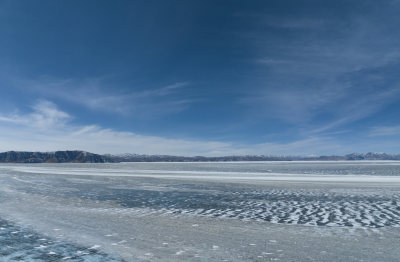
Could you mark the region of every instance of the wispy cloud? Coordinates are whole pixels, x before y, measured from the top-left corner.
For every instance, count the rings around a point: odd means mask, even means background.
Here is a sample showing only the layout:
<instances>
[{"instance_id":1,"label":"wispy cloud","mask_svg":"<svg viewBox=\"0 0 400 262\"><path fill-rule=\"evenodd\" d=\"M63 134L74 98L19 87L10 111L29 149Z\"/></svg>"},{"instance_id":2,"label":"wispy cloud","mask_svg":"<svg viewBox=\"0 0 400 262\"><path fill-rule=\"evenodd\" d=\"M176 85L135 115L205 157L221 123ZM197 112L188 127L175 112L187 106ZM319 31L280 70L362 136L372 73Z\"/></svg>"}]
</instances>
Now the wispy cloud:
<instances>
[{"instance_id":1,"label":"wispy cloud","mask_svg":"<svg viewBox=\"0 0 400 262\"><path fill-rule=\"evenodd\" d=\"M191 155L207 155L211 156L228 155L262 154L299 155L319 154L326 152L341 152L345 150L340 144L328 137L314 137L286 143L264 143L249 145L229 142L173 139L156 136L143 135L132 132L124 132L106 128L96 125L77 125L72 122L73 117L59 109L54 103L47 101L41 101L32 107L32 113L22 114L0 115L0 136L4 139L0 140L0 150L16 150L49 151L71 149L78 149L101 153L133 153L156 154Z\"/></svg>"},{"instance_id":2,"label":"wispy cloud","mask_svg":"<svg viewBox=\"0 0 400 262\"><path fill-rule=\"evenodd\" d=\"M397 86L391 89L373 92L371 94L365 95L355 96L351 97L350 95L343 101L337 101L338 108L334 111L336 111L336 120L309 131L312 133L320 133L343 125L349 123L365 118L381 110L381 109L397 100L397 98L400 94L400 90Z\"/></svg>"},{"instance_id":3,"label":"wispy cloud","mask_svg":"<svg viewBox=\"0 0 400 262\"><path fill-rule=\"evenodd\" d=\"M333 22L327 19L314 19L310 17L298 16L287 16L281 15L279 16L271 14L261 14L253 12L235 12L234 17L245 19L250 19L256 21L260 25L264 27L270 27L282 29L304 29L308 30L318 28L329 26Z\"/></svg>"},{"instance_id":4,"label":"wispy cloud","mask_svg":"<svg viewBox=\"0 0 400 262\"><path fill-rule=\"evenodd\" d=\"M103 78L97 78L78 80L80 79L58 79L42 77L37 79L20 79L14 80L14 85L19 89L52 99L62 100L82 106L95 111L109 112L127 115L145 115L145 117L163 115L181 111L196 100L190 99L180 96L180 91L191 84L188 82L177 82L157 88L147 88L140 92L141 87L129 88L136 91L124 91L122 87L115 88Z\"/></svg>"},{"instance_id":5,"label":"wispy cloud","mask_svg":"<svg viewBox=\"0 0 400 262\"><path fill-rule=\"evenodd\" d=\"M256 30L242 33L241 37L254 47L255 53L254 62L258 65L264 66L264 76L256 83L257 87L250 89L240 101L259 114L263 119L272 118L280 120L299 127L309 133L322 133L371 116L398 100L400 96L400 84L397 79L393 79L393 72L400 64L400 53L397 48L399 39L387 33L387 29L383 27L386 23L376 23L375 19L381 15L360 12L344 18L340 20L336 17L283 15L277 17L269 15L253 14L249 16L258 26ZM277 28L278 31L271 31L271 27Z\"/></svg>"},{"instance_id":6,"label":"wispy cloud","mask_svg":"<svg viewBox=\"0 0 400 262\"><path fill-rule=\"evenodd\" d=\"M0 127L0 134L3 139L0 143L0 150L40 150L49 151L65 149L80 149L102 153L115 153L132 152L154 154L194 154L195 152L199 154L207 154L214 151L228 152L231 147L229 143L201 141L194 141L142 135L131 132L123 132L105 128L95 125L76 125L71 122L72 117L67 113L57 108L54 103L47 101L41 101L32 107L32 113L23 114L0 115L0 122L4 122Z\"/></svg>"},{"instance_id":7,"label":"wispy cloud","mask_svg":"<svg viewBox=\"0 0 400 262\"><path fill-rule=\"evenodd\" d=\"M372 127L370 130L369 135L373 137L384 136L382 137L389 136L399 136L400 134L400 125L396 125L392 126L380 126Z\"/></svg>"},{"instance_id":8,"label":"wispy cloud","mask_svg":"<svg viewBox=\"0 0 400 262\"><path fill-rule=\"evenodd\" d=\"M49 101L45 100L41 100L36 104L32 107L33 112L25 115L20 115L15 113L8 116L4 116L0 115L0 121L27 126L33 127L42 130L51 128L60 127L64 126L67 121L71 119L70 115L62 111L58 110L55 104Z\"/></svg>"}]
</instances>

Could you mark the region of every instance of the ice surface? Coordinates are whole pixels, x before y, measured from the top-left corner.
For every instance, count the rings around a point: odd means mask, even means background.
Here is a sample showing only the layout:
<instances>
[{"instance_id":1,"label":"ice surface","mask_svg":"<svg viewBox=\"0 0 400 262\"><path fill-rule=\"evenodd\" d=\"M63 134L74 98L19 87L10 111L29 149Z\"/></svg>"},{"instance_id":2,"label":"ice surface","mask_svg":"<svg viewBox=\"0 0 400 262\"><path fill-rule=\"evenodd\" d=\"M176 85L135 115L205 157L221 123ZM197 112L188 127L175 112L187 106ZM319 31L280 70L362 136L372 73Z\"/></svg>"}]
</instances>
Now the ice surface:
<instances>
[{"instance_id":1,"label":"ice surface","mask_svg":"<svg viewBox=\"0 0 400 262\"><path fill-rule=\"evenodd\" d=\"M71 260L75 256L94 258L103 256L101 261L111 261L117 257L130 261L261 261L270 260L293 261L396 261L400 255L400 179L400 162L373 162L365 162L221 163L169 163L26 165L0 165L0 217L12 222L12 230L7 226L0 224L0 236L7 229L7 233L0 241L6 241L25 232L38 236L26 250L45 256L57 256L61 259ZM10 247L0 244L15 253L21 252L21 247L14 242ZM60 246L53 249L51 242Z\"/></svg>"},{"instance_id":2,"label":"ice surface","mask_svg":"<svg viewBox=\"0 0 400 262\"><path fill-rule=\"evenodd\" d=\"M85 247L75 245L71 243L62 242L58 240L41 238L39 234L30 230L21 228L7 221L0 219L0 224L2 229L0 232L0 261L58 261L62 259L72 261L92 262L111 261L120 261L101 252L91 250Z\"/></svg>"}]
</instances>

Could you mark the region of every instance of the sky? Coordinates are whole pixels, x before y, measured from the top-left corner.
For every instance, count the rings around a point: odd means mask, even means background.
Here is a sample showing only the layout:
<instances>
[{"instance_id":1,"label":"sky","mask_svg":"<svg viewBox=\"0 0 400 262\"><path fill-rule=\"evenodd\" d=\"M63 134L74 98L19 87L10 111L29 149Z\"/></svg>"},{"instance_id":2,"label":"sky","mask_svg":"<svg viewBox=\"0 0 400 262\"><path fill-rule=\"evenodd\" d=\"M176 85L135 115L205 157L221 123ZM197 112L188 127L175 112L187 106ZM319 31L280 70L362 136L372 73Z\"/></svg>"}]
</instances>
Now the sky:
<instances>
[{"instance_id":1,"label":"sky","mask_svg":"<svg viewBox=\"0 0 400 262\"><path fill-rule=\"evenodd\" d=\"M323 155L371 152L400 153L400 10L400 1L341 0L333 1L295 0L246 1L240 0L179 0L157 1L149 0L121 1L0 0L0 151L16 150L21 151L83 150L97 153L123 153L221 156L227 155Z\"/></svg>"}]
</instances>

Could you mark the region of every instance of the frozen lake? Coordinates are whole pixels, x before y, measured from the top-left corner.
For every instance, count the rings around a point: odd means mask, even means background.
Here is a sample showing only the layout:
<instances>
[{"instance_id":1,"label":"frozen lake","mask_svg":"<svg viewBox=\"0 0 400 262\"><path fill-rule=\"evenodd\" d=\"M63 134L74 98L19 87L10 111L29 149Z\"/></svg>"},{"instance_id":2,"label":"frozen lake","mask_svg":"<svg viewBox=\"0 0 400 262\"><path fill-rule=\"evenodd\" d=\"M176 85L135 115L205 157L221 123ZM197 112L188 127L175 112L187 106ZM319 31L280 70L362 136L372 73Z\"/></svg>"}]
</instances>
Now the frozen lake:
<instances>
[{"instance_id":1,"label":"frozen lake","mask_svg":"<svg viewBox=\"0 0 400 262\"><path fill-rule=\"evenodd\" d=\"M319 261L398 261L400 253L400 162L392 161L302 162L285 162L179 163L64 164L0 164L0 261L119 261Z\"/></svg>"}]
</instances>

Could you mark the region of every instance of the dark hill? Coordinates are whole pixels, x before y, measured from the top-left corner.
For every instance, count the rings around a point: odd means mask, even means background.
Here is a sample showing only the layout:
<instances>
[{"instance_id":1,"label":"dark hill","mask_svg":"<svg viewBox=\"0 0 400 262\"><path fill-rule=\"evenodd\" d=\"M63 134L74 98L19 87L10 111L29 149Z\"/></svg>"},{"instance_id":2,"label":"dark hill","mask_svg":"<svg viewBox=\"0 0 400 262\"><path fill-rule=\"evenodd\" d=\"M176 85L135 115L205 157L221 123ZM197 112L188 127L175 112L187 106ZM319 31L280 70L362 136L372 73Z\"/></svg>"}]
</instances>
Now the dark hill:
<instances>
[{"instance_id":1,"label":"dark hill","mask_svg":"<svg viewBox=\"0 0 400 262\"><path fill-rule=\"evenodd\" d=\"M17 163L102 163L107 162L105 157L100 155L82 151L67 151L45 152L25 152L7 151L9 152L0 153L0 162Z\"/></svg>"}]
</instances>

